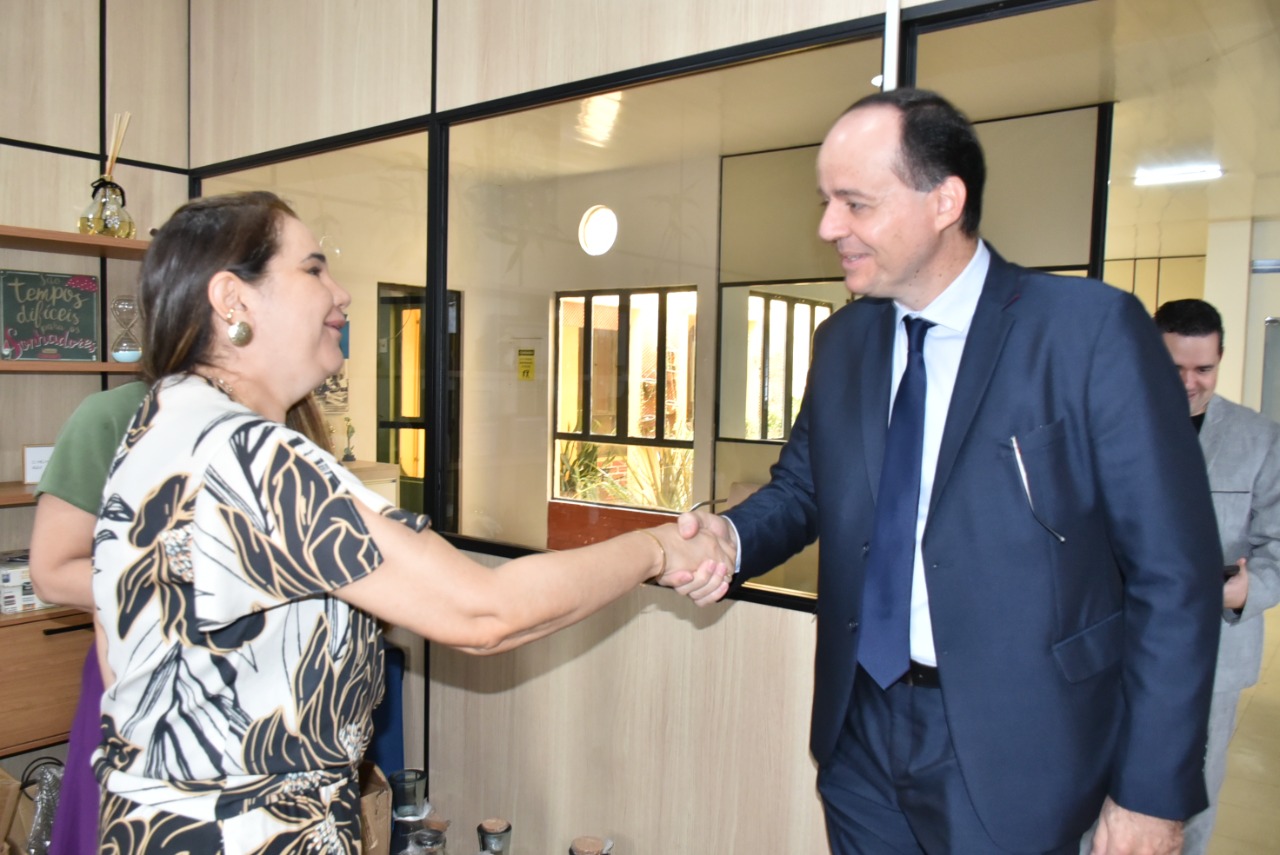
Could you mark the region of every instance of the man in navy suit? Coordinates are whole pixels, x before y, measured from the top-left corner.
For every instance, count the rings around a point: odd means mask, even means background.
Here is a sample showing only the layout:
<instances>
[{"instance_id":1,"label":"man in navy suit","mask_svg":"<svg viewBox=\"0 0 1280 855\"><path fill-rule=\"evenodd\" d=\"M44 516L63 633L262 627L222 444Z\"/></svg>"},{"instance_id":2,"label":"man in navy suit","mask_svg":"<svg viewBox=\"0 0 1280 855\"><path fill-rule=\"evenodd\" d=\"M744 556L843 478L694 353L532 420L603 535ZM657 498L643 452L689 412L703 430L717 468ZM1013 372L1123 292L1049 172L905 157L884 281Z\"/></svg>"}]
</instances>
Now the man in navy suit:
<instances>
[{"instance_id":1,"label":"man in navy suit","mask_svg":"<svg viewBox=\"0 0 1280 855\"><path fill-rule=\"evenodd\" d=\"M1207 804L1202 770L1221 601L1221 559L1206 473L1186 412L1185 396L1148 316L1132 296L1098 282L1037 273L1005 262L978 237L985 163L971 124L933 92L899 90L863 98L834 124L818 154L818 180L824 211L819 234L838 251L854 301L818 328L805 400L767 485L720 517L699 511L680 518L685 533L706 525L739 549L738 581L766 572L817 538L820 543L816 663L811 740L833 853L1074 853L1095 820L1094 853L1177 853L1183 820ZM914 454L906 466L889 415L900 385L916 396ZM897 576L882 568L891 554L901 555ZM908 514L889 517L887 495ZM908 350L908 327L925 332Z\"/></svg>"}]
</instances>

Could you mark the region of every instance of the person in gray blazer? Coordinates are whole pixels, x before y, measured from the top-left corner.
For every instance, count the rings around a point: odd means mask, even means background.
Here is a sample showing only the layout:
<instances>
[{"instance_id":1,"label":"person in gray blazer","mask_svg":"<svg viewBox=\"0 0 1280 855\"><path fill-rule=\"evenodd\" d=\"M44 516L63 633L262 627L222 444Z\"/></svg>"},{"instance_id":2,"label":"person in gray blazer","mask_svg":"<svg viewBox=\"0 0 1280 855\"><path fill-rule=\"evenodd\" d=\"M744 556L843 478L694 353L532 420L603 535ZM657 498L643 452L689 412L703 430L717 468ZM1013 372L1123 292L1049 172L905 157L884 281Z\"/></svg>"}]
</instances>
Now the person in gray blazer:
<instances>
[{"instance_id":1,"label":"person in gray blazer","mask_svg":"<svg viewBox=\"0 0 1280 855\"><path fill-rule=\"evenodd\" d=\"M1218 791L1225 777L1227 745L1233 733L1239 692L1258 681L1262 656L1265 611L1280 602L1280 425L1265 416L1214 394L1223 350L1223 330L1220 315L1212 305L1200 299L1168 301L1156 311L1155 321L1172 356L1189 398L1191 416L1204 454L1223 552L1225 579L1219 651L1211 705L1205 771L1210 807L1186 822L1183 855L1199 855L1206 850L1216 817Z\"/></svg>"}]
</instances>

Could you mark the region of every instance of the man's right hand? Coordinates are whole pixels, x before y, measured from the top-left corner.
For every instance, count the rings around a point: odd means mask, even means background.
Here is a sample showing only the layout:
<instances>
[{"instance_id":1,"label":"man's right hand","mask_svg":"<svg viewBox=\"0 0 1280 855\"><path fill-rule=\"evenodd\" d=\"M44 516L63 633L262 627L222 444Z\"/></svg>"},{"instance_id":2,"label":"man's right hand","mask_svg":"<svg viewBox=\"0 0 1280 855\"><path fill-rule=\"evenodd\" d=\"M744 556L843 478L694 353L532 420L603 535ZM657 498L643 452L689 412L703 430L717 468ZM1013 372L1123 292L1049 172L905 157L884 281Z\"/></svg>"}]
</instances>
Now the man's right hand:
<instances>
[{"instance_id":1,"label":"man's right hand","mask_svg":"<svg viewBox=\"0 0 1280 855\"><path fill-rule=\"evenodd\" d=\"M692 539L702 532L709 533L715 537L722 552L729 557L729 570L731 579L737 560L738 544L733 527L723 518L704 509L682 513L677 520L677 527L681 536L686 539ZM720 599L727 592L726 588L716 599ZM679 586L675 590L680 591Z\"/></svg>"},{"instance_id":2,"label":"man's right hand","mask_svg":"<svg viewBox=\"0 0 1280 855\"><path fill-rule=\"evenodd\" d=\"M1236 563L1240 569L1238 573L1225 581L1224 588L1224 609L1239 610L1243 609L1247 599L1249 584L1249 576L1246 558L1241 558Z\"/></svg>"}]
</instances>

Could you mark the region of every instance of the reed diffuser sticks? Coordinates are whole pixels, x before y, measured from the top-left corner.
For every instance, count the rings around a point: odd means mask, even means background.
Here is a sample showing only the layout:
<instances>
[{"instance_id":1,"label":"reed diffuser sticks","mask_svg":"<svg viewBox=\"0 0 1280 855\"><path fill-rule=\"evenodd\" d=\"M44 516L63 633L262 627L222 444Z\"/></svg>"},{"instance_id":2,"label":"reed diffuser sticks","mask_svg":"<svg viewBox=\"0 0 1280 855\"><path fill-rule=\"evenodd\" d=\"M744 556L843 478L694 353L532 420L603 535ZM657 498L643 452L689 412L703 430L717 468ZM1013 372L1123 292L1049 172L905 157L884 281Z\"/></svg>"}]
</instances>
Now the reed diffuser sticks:
<instances>
[{"instance_id":1,"label":"reed diffuser sticks","mask_svg":"<svg viewBox=\"0 0 1280 855\"><path fill-rule=\"evenodd\" d=\"M123 142L131 117L131 113L127 111L123 113L114 113L110 146L108 152L108 157L104 174L109 177L113 175L113 170Z\"/></svg>"},{"instance_id":2,"label":"reed diffuser sticks","mask_svg":"<svg viewBox=\"0 0 1280 855\"><path fill-rule=\"evenodd\" d=\"M92 183L91 201L78 220L77 229L82 234L97 234L123 238L133 238L136 232L136 226L126 207L125 193L122 187L113 180L113 173L131 117L129 112L114 114L109 150L103 174Z\"/></svg>"}]
</instances>

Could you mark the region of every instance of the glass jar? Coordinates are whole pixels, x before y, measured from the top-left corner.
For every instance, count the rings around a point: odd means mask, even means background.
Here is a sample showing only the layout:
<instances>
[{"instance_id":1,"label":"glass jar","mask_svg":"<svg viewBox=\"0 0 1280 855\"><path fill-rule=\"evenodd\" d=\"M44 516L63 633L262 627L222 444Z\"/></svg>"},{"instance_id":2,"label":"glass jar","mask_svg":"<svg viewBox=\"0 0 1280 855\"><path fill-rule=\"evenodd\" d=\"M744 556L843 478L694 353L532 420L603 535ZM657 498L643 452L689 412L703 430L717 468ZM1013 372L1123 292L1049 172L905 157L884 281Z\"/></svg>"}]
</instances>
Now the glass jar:
<instances>
[{"instance_id":1,"label":"glass jar","mask_svg":"<svg viewBox=\"0 0 1280 855\"><path fill-rule=\"evenodd\" d=\"M579 836L572 841L569 851L570 855L603 855L611 850L611 842L594 836Z\"/></svg>"},{"instance_id":2,"label":"glass jar","mask_svg":"<svg viewBox=\"0 0 1280 855\"><path fill-rule=\"evenodd\" d=\"M505 819L497 818L489 818L480 823L477 828L477 834L481 853L509 853L512 830L511 823Z\"/></svg>"},{"instance_id":3,"label":"glass jar","mask_svg":"<svg viewBox=\"0 0 1280 855\"><path fill-rule=\"evenodd\" d=\"M447 855L446 840L444 831L428 828L419 828L407 834L407 845L400 855Z\"/></svg>"}]
</instances>

